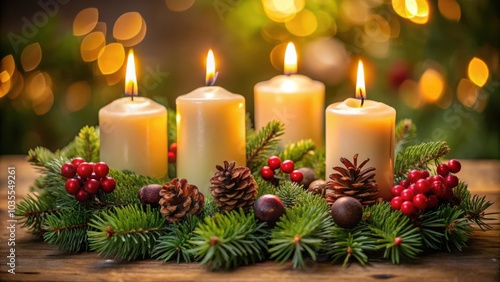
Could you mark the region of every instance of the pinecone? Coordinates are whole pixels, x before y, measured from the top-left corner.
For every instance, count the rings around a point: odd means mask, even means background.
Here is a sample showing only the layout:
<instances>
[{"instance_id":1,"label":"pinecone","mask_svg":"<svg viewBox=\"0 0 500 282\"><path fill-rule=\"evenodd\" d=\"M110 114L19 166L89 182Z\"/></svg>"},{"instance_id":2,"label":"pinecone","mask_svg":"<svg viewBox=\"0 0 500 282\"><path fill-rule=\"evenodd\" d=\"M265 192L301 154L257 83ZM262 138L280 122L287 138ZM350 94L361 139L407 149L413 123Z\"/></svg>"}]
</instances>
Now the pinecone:
<instances>
[{"instance_id":1,"label":"pinecone","mask_svg":"<svg viewBox=\"0 0 500 282\"><path fill-rule=\"evenodd\" d=\"M217 171L210 181L211 183L211 195L218 206L224 211L230 211L234 209L242 208L246 212L253 206L257 192L257 185L249 168L241 166L235 167L235 162L228 163L227 161L224 161L224 167L217 165L216 166Z\"/></svg>"},{"instance_id":2,"label":"pinecone","mask_svg":"<svg viewBox=\"0 0 500 282\"><path fill-rule=\"evenodd\" d=\"M188 184L186 179L173 178L171 182L164 184L159 192L161 197L159 204L161 208L161 212L165 218L171 222L178 222L187 214L192 214L197 215L202 212L204 204L204 196L195 185Z\"/></svg>"},{"instance_id":3,"label":"pinecone","mask_svg":"<svg viewBox=\"0 0 500 282\"><path fill-rule=\"evenodd\" d=\"M362 171L363 166L369 161L369 158L362 162L358 168L357 163L358 154L355 154L353 158L353 163L342 157L340 160L346 168L340 167L333 167L333 169L339 173L333 173L329 176L331 180L327 182L326 199L330 206L338 199L345 196L350 196L360 201L363 206L373 204L378 201L377 196L379 190L378 185L375 180L375 167L369 167L363 170Z\"/></svg>"}]
</instances>

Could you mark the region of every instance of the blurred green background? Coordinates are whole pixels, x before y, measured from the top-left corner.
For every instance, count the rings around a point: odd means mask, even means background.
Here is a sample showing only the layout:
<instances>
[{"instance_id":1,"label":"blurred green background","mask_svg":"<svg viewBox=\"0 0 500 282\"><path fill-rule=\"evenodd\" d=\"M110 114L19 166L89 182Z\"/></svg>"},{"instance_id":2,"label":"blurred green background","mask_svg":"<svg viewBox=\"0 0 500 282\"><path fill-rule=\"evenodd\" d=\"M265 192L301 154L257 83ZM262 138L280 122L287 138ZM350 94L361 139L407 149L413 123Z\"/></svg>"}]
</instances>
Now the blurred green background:
<instances>
[{"instance_id":1,"label":"blurred green background","mask_svg":"<svg viewBox=\"0 0 500 282\"><path fill-rule=\"evenodd\" d=\"M450 157L500 159L500 38L500 1L419 0L202 0L99 1L55 0L34 1L5 1L1 2L0 33L0 113L1 135L0 154L25 154L29 148L42 145L54 150L67 144L84 125L97 125L97 112L103 106L124 94L125 58L129 48L134 48L138 73L139 95L149 97L171 108L175 108L175 98L204 84L204 61L208 48L214 49L219 76L216 84L246 96L247 111L253 116L253 85L281 73L286 42L294 41L299 55L299 72L326 84L326 105L354 96L356 61L362 59L365 65L368 98L389 104L397 109L397 119L410 118L418 125L418 141L445 140L451 145Z\"/></svg>"}]
</instances>

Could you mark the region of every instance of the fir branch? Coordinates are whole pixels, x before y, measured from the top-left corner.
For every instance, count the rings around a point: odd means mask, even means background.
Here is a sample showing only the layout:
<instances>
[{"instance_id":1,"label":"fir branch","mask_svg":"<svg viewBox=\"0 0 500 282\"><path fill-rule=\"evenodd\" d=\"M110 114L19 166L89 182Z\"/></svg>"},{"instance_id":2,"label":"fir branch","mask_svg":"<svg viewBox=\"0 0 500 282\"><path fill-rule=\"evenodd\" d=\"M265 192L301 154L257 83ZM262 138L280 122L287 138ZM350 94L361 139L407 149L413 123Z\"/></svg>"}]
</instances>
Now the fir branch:
<instances>
[{"instance_id":1,"label":"fir branch","mask_svg":"<svg viewBox=\"0 0 500 282\"><path fill-rule=\"evenodd\" d=\"M291 160L295 163L295 167L302 167L301 162L311 151L315 149L314 142L310 139L302 140L295 143L290 144L278 155L281 160Z\"/></svg>"},{"instance_id":2,"label":"fir branch","mask_svg":"<svg viewBox=\"0 0 500 282\"><path fill-rule=\"evenodd\" d=\"M200 264L205 264L212 270L223 267L227 269L236 267L243 264L247 265L264 259L267 248L266 242L268 235L264 228L265 223L258 223L252 211L246 214L241 208L239 211L234 210L223 214L216 214L214 218L210 217L206 217L203 222L194 231L195 235L190 242L192 244L196 246L192 251L198 259L202 259Z\"/></svg>"},{"instance_id":3,"label":"fir branch","mask_svg":"<svg viewBox=\"0 0 500 282\"><path fill-rule=\"evenodd\" d=\"M177 128L176 111L173 109L168 108L167 114L168 140L168 144L171 144L176 142L177 138Z\"/></svg>"},{"instance_id":4,"label":"fir branch","mask_svg":"<svg viewBox=\"0 0 500 282\"><path fill-rule=\"evenodd\" d=\"M98 231L90 230L87 233L90 249L97 252L101 255L108 256L112 256L116 259L125 260L133 260L139 258L144 258L150 255L152 251L156 241L161 235L166 233L164 225L165 220L157 209L152 209L148 204L144 209L139 205L130 205L122 207L116 207L111 210L106 210L94 215L90 221L89 226Z\"/></svg>"},{"instance_id":5,"label":"fir branch","mask_svg":"<svg viewBox=\"0 0 500 282\"><path fill-rule=\"evenodd\" d=\"M413 226L409 218L398 210L393 210L388 202L381 203L366 207L365 212L366 221L375 239L376 249L384 249L383 258L390 258L393 264L399 264L402 259L416 259L418 254L422 251L421 237L417 227ZM397 243L396 238L401 238L401 244Z\"/></svg>"},{"instance_id":6,"label":"fir branch","mask_svg":"<svg viewBox=\"0 0 500 282\"><path fill-rule=\"evenodd\" d=\"M47 216L43 225L46 231L43 236L45 241L50 245L56 245L61 250L67 252L76 252L87 249L87 238L88 222L90 213L81 207L80 208L70 209L63 209L55 214L51 214Z\"/></svg>"},{"instance_id":7,"label":"fir branch","mask_svg":"<svg viewBox=\"0 0 500 282\"><path fill-rule=\"evenodd\" d=\"M323 178L324 177L326 172L325 171L326 167L325 166L326 159L325 158L325 150L326 149L322 148L321 149L317 149L313 151L309 151L303 158L297 167L308 167L313 169L319 178Z\"/></svg>"},{"instance_id":8,"label":"fir branch","mask_svg":"<svg viewBox=\"0 0 500 282\"><path fill-rule=\"evenodd\" d=\"M247 167L254 173L260 172L260 167L264 166L266 162L266 156L275 148L279 141L278 137L284 133L284 124L274 119L265 126L257 133L251 136L247 137L246 147L246 151Z\"/></svg>"},{"instance_id":9,"label":"fir branch","mask_svg":"<svg viewBox=\"0 0 500 282\"><path fill-rule=\"evenodd\" d=\"M368 261L367 252L374 251L375 247L374 241L371 237L370 231L366 224L358 224L354 229L350 230L338 227L332 229L330 242L326 248L328 253L332 258L334 262L342 259L344 268L352 258L356 259L361 265L365 265Z\"/></svg>"},{"instance_id":10,"label":"fir branch","mask_svg":"<svg viewBox=\"0 0 500 282\"><path fill-rule=\"evenodd\" d=\"M176 222L168 226L167 227L167 234L159 237L153 250L152 255L154 257L165 262L172 260L176 260L177 263L183 262L191 262L194 258L190 250L196 247L189 241L195 236L193 232L200 222L199 218L189 214L183 222Z\"/></svg>"},{"instance_id":11,"label":"fir branch","mask_svg":"<svg viewBox=\"0 0 500 282\"><path fill-rule=\"evenodd\" d=\"M296 204L297 198L300 194L306 193L303 188L299 184L289 181L288 181L281 182L276 191L276 195L281 199L285 207L286 208L290 208L294 206Z\"/></svg>"},{"instance_id":12,"label":"fir branch","mask_svg":"<svg viewBox=\"0 0 500 282\"><path fill-rule=\"evenodd\" d=\"M419 227L422 240L425 247L430 249L439 250L441 249L441 244L444 238L444 234L443 232L445 225L443 218L439 218L437 210L427 210L419 216Z\"/></svg>"},{"instance_id":13,"label":"fir branch","mask_svg":"<svg viewBox=\"0 0 500 282\"><path fill-rule=\"evenodd\" d=\"M409 146L403 151L398 154L397 153L394 170L395 179L395 183L400 181L405 175L409 171L415 169L428 169L428 167L431 162L438 163L440 158L441 158L448 153L450 149L446 143L447 142L441 141L443 142L430 142L422 143L418 145Z\"/></svg>"},{"instance_id":14,"label":"fir branch","mask_svg":"<svg viewBox=\"0 0 500 282\"><path fill-rule=\"evenodd\" d=\"M257 198L258 198L263 195L267 194L271 194L275 195L276 193L277 188L269 181L267 181L263 179L260 177L255 177L255 180L257 184L258 189L258 193L256 197Z\"/></svg>"},{"instance_id":15,"label":"fir branch","mask_svg":"<svg viewBox=\"0 0 500 282\"><path fill-rule=\"evenodd\" d=\"M256 133L255 129L253 128L253 124L251 118L250 119L250 115L247 111L245 118L246 134L246 138L248 138L252 136Z\"/></svg>"},{"instance_id":16,"label":"fir branch","mask_svg":"<svg viewBox=\"0 0 500 282\"><path fill-rule=\"evenodd\" d=\"M42 147L39 146L29 150L28 153L28 159L27 157L28 162L35 166L43 167L45 163L55 158L57 156L53 152L46 148Z\"/></svg>"},{"instance_id":17,"label":"fir branch","mask_svg":"<svg viewBox=\"0 0 500 282\"><path fill-rule=\"evenodd\" d=\"M38 197L32 194L29 194L17 205L15 215L17 220L21 223L23 228L28 228L29 232L33 234L39 236L44 234L45 230L42 226L45 219L49 214L53 214L59 211L56 204L55 198L49 193L44 191Z\"/></svg>"},{"instance_id":18,"label":"fir branch","mask_svg":"<svg viewBox=\"0 0 500 282\"><path fill-rule=\"evenodd\" d=\"M205 205L203 208L203 213L202 218L215 216L214 215L219 211L219 206L217 205L213 199L213 195L209 194L205 196Z\"/></svg>"},{"instance_id":19,"label":"fir branch","mask_svg":"<svg viewBox=\"0 0 500 282\"><path fill-rule=\"evenodd\" d=\"M464 211L456 206L445 206L438 209L437 214L437 218L444 220L444 239L443 243L447 250L451 253L453 247L462 252L462 248L467 246L467 242L472 233L472 228L469 224L466 218L464 218Z\"/></svg>"},{"instance_id":20,"label":"fir branch","mask_svg":"<svg viewBox=\"0 0 500 282\"><path fill-rule=\"evenodd\" d=\"M453 194L459 198L459 204L460 208L465 212L465 217L470 221L475 223L484 231L492 229L492 227L484 221L489 220L496 220L492 217L487 217L492 215L499 214L498 212L493 212L485 213L486 209L493 205L493 202L487 201L485 196L474 195L472 196L467 188L467 184L460 181L458 186L453 189Z\"/></svg>"},{"instance_id":21,"label":"fir branch","mask_svg":"<svg viewBox=\"0 0 500 282\"><path fill-rule=\"evenodd\" d=\"M75 137L76 149L76 156L81 157L88 162L99 162L99 153L100 143L99 134L99 130L93 127L85 126L80 130L79 134Z\"/></svg>"},{"instance_id":22,"label":"fir branch","mask_svg":"<svg viewBox=\"0 0 500 282\"><path fill-rule=\"evenodd\" d=\"M293 267L296 268L304 268L304 256L308 255L315 261L317 252L322 248L329 236L333 227L333 221L328 210L322 205L308 205L298 204L292 208L287 210L277 223L275 228L272 230L271 239L268 243L271 247L269 250L272 258L282 263L291 258Z\"/></svg>"},{"instance_id":23,"label":"fir branch","mask_svg":"<svg viewBox=\"0 0 500 282\"><path fill-rule=\"evenodd\" d=\"M404 150L409 145L413 143L416 137L417 128L416 127L413 123L411 119L403 119L397 123L395 130L395 151L396 155L400 152Z\"/></svg>"}]
</instances>

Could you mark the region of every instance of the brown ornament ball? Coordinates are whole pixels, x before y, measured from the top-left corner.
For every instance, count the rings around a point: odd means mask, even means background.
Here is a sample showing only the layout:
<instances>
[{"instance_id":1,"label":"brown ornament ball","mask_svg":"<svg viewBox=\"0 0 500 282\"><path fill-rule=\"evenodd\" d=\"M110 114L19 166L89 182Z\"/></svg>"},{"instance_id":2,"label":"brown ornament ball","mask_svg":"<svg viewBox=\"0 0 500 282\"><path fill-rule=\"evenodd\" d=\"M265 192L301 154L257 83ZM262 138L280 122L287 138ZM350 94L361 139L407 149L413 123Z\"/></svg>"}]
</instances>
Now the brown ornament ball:
<instances>
[{"instance_id":1,"label":"brown ornament ball","mask_svg":"<svg viewBox=\"0 0 500 282\"><path fill-rule=\"evenodd\" d=\"M313 181L317 180L318 178L315 172L312 168L304 167L302 168L297 169L302 172L303 176L303 180L299 183L302 185L303 185L304 189L307 189Z\"/></svg>"},{"instance_id":2,"label":"brown ornament ball","mask_svg":"<svg viewBox=\"0 0 500 282\"><path fill-rule=\"evenodd\" d=\"M334 221L338 226L346 229L350 229L356 226L362 218L363 211L363 207L361 203L356 199L348 196L345 196L338 199L332 204L331 209L331 214Z\"/></svg>"},{"instance_id":3,"label":"brown ornament ball","mask_svg":"<svg viewBox=\"0 0 500 282\"><path fill-rule=\"evenodd\" d=\"M255 216L261 221L267 222L270 227L274 226L274 225L284 213L285 211L284 205L280 198L275 195L269 194L265 194L260 197L256 200L254 204L254 208Z\"/></svg>"},{"instance_id":4,"label":"brown ornament ball","mask_svg":"<svg viewBox=\"0 0 500 282\"><path fill-rule=\"evenodd\" d=\"M144 204L148 204L152 206L153 207L158 207L160 199L162 198L159 193L162 187L162 185L156 184L150 184L141 188L138 192L138 199L139 197L141 203Z\"/></svg>"},{"instance_id":5,"label":"brown ornament ball","mask_svg":"<svg viewBox=\"0 0 500 282\"><path fill-rule=\"evenodd\" d=\"M308 186L307 192L324 196L326 192L327 181L326 183L326 181L322 179L319 179L314 181Z\"/></svg>"}]
</instances>

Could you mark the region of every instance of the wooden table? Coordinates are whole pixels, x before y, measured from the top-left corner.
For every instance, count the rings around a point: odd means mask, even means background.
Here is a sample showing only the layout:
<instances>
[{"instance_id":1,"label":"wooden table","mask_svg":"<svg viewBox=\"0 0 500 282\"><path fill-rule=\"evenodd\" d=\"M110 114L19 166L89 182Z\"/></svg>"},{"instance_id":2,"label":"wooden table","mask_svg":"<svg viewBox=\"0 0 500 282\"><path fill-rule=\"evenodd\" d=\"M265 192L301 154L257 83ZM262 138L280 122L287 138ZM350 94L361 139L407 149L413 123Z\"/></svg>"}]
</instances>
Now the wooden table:
<instances>
[{"instance_id":1,"label":"wooden table","mask_svg":"<svg viewBox=\"0 0 500 282\"><path fill-rule=\"evenodd\" d=\"M15 252L16 258L15 275L7 273L8 251L7 241L9 236L6 207L7 203L6 181L8 166L16 168L16 197L17 203L26 195L37 173L25 160L23 156L0 156L1 197L0 202L1 235L0 252L0 281L156 281L331 281L379 281L383 280L392 281L500 281L500 226L498 213L492 225L495 229L485 232L476 230L464 252L424 254L417 262L393 265L389 262L379 262L363 267L354 262L345 270L340 265L327 262L309 262L305 270L293 270L290 263L281 264L269 261L239 268L233 271L222 271L210 272L197 263L185 264L165 263L151 259L129 262L119 262L101 257L94 253L66 254L27 233L18 224L15 228ZM468 183L471 192L486 195L488 200L495 202L489 211L500 211L500 161L462 161L462 170L458 176Z\"/></svg>"}]
</instances>

